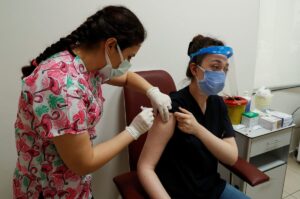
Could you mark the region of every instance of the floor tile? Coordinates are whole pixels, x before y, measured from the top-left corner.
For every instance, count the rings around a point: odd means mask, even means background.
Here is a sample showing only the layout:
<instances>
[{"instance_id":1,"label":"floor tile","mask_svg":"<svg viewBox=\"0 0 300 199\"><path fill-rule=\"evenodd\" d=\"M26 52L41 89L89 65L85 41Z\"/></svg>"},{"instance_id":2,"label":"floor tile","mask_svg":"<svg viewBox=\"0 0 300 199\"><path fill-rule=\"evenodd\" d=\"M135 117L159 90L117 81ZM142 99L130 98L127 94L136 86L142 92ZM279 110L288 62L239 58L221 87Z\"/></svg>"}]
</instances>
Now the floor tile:
<instances>
[{"instance_id":1,"label":"floor tile","mask_svg":"<svg viewBox=\"0 0 300 199\"><path fill-rule=\"evenodd\" d=\"M291 195L285 198L283 199L298 199Z\"/></svg>"},{"instance_id":2,"label":"floor tile","mask_svg":"<svg viewBox=\"0 0 300 199\"><path fill-rule=\"evenodd\" d=\"M298 199L300 199L300 189L299 191L291 195L294 197ZM299 183L300 183L300 182L299 181Z\"/></svg>"},{"instance_id":3,"label":"floor tile","mask_svg":"<svg viewBox=\"0 0 300 199\"><path fill-rule=\"evenodd\" d=\"M300 175L300 163L296 161L296 158L291 155L290 155L288 159L288 168L294 171L298 174Z\"/></svg>"},{"instance_id":4,"label":"floor tile","mask_svg":"<svg viewBox=\"0 0 300 199\"><path fill-rule=\"evenodd\" d=\"M291 193L289 193L285 190L284 189L282 196L282 198L284 198L290 194Z\"/></svg>"},{"instance_id":5,"label":"floor tile","mask_svg":"<svg viewBox=\"0 0 300 199\"><path fill-rule=\"evenodd\" d=\"M284 189L287 193L292 194L290 193L294 193L299 190L300 190L300 174L297 173L293 170L289 168L288 168L286 172L285 182L284 185Z\"/></svg>"}]
</instances>

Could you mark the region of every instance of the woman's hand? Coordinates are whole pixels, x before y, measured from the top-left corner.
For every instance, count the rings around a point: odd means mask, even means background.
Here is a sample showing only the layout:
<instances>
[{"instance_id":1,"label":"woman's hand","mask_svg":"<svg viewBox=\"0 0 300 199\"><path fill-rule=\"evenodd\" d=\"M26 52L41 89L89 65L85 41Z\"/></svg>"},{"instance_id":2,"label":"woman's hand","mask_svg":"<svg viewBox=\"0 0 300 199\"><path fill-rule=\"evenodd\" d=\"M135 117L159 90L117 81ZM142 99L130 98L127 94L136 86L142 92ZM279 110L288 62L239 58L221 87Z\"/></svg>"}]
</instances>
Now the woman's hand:
<instances>
[{"instance_id":1,"label":"woman's hand","mask_svg":"<svg viewBox=\"0 0 300 199\"><path fill-rule=\"evenodd\" d=\"M169 96L163 93L161 93L158 87L152 87L147 91L147 95L149 98L151 102L152 106L154 110L154 114L158 113L156 112L158 111L163 121L163 122L167 122L169 119L169 111L172 107L171 106L171 100Z\"/></svg>"},{"instance_id":2,"label":"woman's hand","mask_svg":"<svg viewBox=\"0 0 300 199\"><path fill-rule=\"evenodd\" d=\"M186 133L195 135L196 132L201 128L201 124L199 124L195 118L192 113L183 108L179 107L179 110L182 112L175 112L174 114L176 119L178 123L178 128L182 131Z\"/></svg>"},{"instance_id":3,"label":"woman's hand","mask_svg":"<svg viewBox=\"0 0 300 199\"><path fill-rule=\"evenodd\" d=\"M128 127L126 127L126 130L132 135L135 140L137 140L139 136L146 132L150 129L153 124L154 118L153 113L153 109L151 108L146 108L142 107L142 111L136 116Z\"/></svg>"}]
</instances>

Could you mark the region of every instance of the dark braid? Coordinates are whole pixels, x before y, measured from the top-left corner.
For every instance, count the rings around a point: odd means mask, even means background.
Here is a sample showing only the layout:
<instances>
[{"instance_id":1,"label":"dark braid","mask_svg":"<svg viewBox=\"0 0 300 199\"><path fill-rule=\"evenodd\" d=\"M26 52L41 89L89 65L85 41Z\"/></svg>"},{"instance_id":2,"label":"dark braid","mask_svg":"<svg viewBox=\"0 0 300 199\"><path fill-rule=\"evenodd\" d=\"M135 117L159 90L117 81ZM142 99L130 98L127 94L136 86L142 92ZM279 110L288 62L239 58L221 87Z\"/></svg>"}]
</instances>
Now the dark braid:
<instances>
[{"instance_id":1,"label":"dark braid","mask_svg":"<svg viewBox=\"0 0 300 199\"><path fill-rule=\"evenodd\" d=\"M100 44L98 43L111 37L116 37L118 44L122 50L128 47L142 43L146 37L146 33L144 27L134 13L133 13L128 9L124 7L120 6L109 6L100 10L90 17L82 24L75 30L67 36L62 38L57 42L48 47L37 57L32 61L31 61L29 66L25 66L22 68L23 78L29 76L33 71L37 65L51 56L61 51L68 50L72 53L71 49L75 47L80 46L87 48L92 48Z\"/></svg>"},{"instance_id":2,"label":"dark braid","mask_svg":"<svg viewBox=\"0 0 300 199\"><path fill-rule=\"evenodd\" d=\"M197 52L199 49L211 46L224 46L224 44L222 41L209 37L205 37L201 35L198 35L193 38L193 39L189 44L187 55L189 56L193 53ZM194 58L189 61L189 64L192 63L200 64L201 65L203 58L204 60L205 55L200 55L193 57ZM192 78L193 76L190 70L190 69L189 65L186 72L186 75L187 77Z\"/></svg>"}]
</instances>

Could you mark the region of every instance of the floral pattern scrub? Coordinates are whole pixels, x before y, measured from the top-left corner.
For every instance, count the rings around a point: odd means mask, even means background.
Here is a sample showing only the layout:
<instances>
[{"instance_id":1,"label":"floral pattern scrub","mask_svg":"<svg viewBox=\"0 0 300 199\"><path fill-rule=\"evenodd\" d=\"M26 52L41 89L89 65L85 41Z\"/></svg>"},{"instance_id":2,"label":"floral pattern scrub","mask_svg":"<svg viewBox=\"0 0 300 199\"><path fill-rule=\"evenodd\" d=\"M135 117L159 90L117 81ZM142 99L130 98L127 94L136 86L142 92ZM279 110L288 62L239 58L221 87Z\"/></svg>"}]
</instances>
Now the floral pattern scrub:
<instances>
[{"instance_id":1,"label":"floral pattern scrub","mask_svg":"<svg viewBox=\"0 0 300 199\"><path fill-rule=\"evenodd\" d=\"M52 140L52 138L66 134L79 134L85 131L89 133L91 140L96 137L95 130L95 126L102 115L104 98L102 96L101 84L103 83L103 76L98 72L88 72L85 67L82 61L78 56L74 56L68 51L63 51L52 56L39 64L32 74L23 79L16 122L15 123L15 134L17 151L18 157L13 179L13 190L14 198L23 199L31 198L36 199L41 193L44 198L79 199L86 199L92 197L91 190L91 175L80 176L70 170L64 163L60 157Z\"/></svg>"}]
</instances>

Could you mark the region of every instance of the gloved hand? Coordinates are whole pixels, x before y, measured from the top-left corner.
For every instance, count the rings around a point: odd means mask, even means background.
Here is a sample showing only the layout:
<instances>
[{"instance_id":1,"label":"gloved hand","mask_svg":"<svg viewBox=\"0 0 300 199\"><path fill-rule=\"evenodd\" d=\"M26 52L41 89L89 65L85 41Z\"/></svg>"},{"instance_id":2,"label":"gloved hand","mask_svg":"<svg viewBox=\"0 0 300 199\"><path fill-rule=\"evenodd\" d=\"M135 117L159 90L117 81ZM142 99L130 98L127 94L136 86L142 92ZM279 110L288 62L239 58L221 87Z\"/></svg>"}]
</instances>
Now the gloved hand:
<instances>
[{"instance_id":1,"label":"gloved hand","mask_svg":"<svg viewBox=\"0 0 300 199\"><path fill-rule=\"evenodd\" d=\"M153 114L153 108L143 108L142 106L142 111L136 116L128 127L126 127L126 129L133 137L136 141L138 138L138 137L149 130L153 124L154 117Z\"/></svg>"},{"instance_id":2,"label":"gloved hand","mask_svg":"<svg viewBox=\"0 0 300 199\"><path fill-rule=\"evenodd\" d=\"M172 107L171 104L171 100L169 96L163 93L161 93L158 87L152 87L147 91L147 95L151 102L152 106L154 110L154 114L158 113L156 112L158 111L162 118L163 122L167 122L169 119L169 111Z\"/></svg>"}]
</instances>

